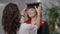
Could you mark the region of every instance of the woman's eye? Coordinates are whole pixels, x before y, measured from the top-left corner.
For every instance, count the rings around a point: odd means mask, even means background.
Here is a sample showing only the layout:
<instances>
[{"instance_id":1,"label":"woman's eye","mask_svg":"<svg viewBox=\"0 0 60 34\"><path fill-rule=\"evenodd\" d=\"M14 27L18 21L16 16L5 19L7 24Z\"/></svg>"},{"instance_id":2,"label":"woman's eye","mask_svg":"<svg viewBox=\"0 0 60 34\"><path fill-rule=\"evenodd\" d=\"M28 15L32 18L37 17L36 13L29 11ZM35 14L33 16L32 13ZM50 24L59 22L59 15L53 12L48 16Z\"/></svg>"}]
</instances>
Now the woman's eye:
<instances>
[{"instance_id":1,"label":"woman's eye","mask_svg":"<svg viewBox=\"0 0 60 34\"><path fill-rule=\"evenodd\" d=\"M30 10L33 11L35 10Z\"/></svg>"}]
</instances>

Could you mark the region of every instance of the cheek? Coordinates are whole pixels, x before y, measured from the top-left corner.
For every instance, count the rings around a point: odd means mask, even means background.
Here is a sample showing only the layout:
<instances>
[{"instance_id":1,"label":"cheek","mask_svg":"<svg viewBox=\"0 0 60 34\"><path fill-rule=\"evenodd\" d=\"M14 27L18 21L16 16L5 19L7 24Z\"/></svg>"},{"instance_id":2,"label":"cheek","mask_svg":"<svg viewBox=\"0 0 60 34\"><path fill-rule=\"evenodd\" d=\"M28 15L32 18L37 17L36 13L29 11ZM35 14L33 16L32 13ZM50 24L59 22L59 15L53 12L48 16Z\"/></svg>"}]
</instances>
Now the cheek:
<instances>
[{"instance_id":1,"label":"cheek","mask_svg":"<svg viewBox=\"0 0 60 34\"><path fill-rule=\"evenodd\" d=\"M25 12L28 14L31 12L29 11Z\"/></svg>"},{"instance_id":2,"label":"cheek","mask_svg":"<svg viewBox=\"0 0 60 34\"><path fill-rule=\"evenodd\" d=\"M28 11L27 14L32 14L32 15L37 13L34 11Z\"/></svg>"},{"instance_id":3,"label":"cheek","mask_svg":"<svg viewBox=\"0 0 60 34\"><path fill-rule=\"evenodd\" d=\"M32 11L31 14L35 15L37 13L34 11Z\"/></svg>"}]
</instances>

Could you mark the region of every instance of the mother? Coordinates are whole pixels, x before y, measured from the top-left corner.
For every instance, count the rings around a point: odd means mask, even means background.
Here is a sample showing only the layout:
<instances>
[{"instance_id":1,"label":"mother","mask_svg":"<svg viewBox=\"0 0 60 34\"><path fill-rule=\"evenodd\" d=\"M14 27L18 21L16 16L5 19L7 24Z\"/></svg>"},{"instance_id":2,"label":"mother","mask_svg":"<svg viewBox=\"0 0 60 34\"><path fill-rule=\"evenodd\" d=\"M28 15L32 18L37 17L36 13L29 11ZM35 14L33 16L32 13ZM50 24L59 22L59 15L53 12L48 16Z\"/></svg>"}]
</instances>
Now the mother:
<instances>
[{"instance_id":1,"label":"mother","mask_svg":"<svg viewBox=\"0 0 60 34\"><path fill-rule=\"evenodd\" d=\"M19 10L17 5L13 3L8 3L4 9L3 11L2 20L2 24L5 34L17 34L17 30L18 32L20 25L20 21L19 23L20 19L20 15Z\"/></svg>"}]
</instances>

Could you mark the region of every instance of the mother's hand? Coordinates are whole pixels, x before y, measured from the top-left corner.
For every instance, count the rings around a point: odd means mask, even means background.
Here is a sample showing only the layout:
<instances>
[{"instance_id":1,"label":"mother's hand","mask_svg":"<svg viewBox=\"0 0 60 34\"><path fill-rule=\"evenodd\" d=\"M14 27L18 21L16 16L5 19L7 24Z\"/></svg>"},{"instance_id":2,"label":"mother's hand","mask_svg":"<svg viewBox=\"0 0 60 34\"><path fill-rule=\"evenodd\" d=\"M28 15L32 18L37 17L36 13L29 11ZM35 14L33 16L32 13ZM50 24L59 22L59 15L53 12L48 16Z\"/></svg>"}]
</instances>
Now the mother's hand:
<instances>
[{"instance_id":1,"label":"mother's hand","mask_svg":"<svg viewBox=\"0 0 60 34\"><path fill-rule=\"evenodd\" d=\"M23 23L25 22L25 15L24 15L27 8L27 6L25 6L25 8L21 11L20 15L21 13L21 17L20 22Z\"/></svg>"},{"instance_id":2,"label":"mother's hand","mask_svg":"<svg viewBox=\"0 0 60 34\"><path fill-rule=\"evenodd\" d=\"M21 11L21 15L24 15L27 8L27 6L25 6L25 8Z\"/></svg>"}]
</instances>

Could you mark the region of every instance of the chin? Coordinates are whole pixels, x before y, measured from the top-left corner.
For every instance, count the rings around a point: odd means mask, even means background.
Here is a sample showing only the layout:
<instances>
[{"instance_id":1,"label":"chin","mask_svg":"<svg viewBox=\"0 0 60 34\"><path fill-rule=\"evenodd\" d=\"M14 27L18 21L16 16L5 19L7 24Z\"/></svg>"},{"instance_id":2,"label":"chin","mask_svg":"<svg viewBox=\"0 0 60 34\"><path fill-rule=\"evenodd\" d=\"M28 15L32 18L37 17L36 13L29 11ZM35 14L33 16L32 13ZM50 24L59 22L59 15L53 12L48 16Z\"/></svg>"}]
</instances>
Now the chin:
<instances>
[{"instance_id":1,"label":"chin","mask_svg":"<svg viewBox=\"0 0 60 34\"><path fill-rule=\"evenodd\" d=\"M29 15L29 17L34 17L31 15Z\"/></svg>"}]
</instances>

